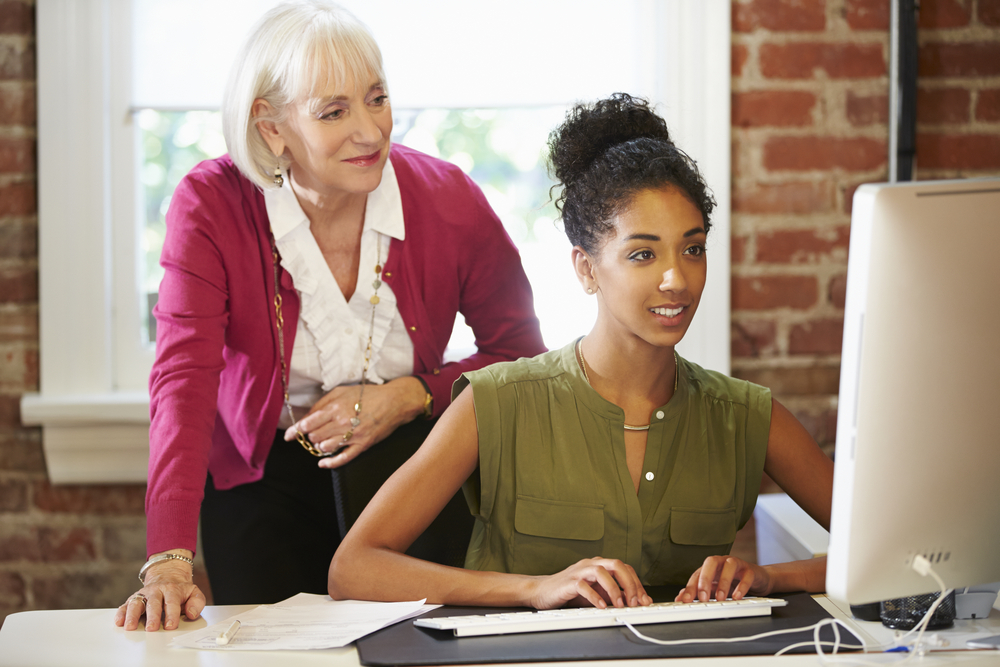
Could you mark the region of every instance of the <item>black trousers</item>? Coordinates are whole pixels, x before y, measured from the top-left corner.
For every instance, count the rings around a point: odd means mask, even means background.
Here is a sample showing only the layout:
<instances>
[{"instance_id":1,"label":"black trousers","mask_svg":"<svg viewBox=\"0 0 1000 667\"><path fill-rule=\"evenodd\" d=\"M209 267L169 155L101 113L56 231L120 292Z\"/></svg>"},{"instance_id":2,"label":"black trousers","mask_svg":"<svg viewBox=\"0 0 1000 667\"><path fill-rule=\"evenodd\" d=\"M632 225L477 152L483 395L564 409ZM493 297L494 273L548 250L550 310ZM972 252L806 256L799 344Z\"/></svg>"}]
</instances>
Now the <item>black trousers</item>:
<instances>
[{"instance_id":1,"label":"black trousers","mask_svg":"<svg viewBox=\"0 0 1000 667\"><path fill-rule=\"evenodd\" d=\"M222 491L216 490L210 475L207 481L201 511L202 547L215 604L263 604L274 603L301 592L326 594L329 564L340 541L330 470L317 468L317 459L295 442L284 442L283 431L278 431L265 465L264 477L259 481Z\"/></svg>"},{"instance_id":2,"label":"black trousers","mask_svg":"<svg viewBox=\"0 0 1000 667\"><path fill-rule=\"evenodd\" d=\"M348 464L331 472L317 467L317 459L295 442L284 442L282 431L277 432L260 481L223 491L216 490L209 476L201 511L202 547L215 604L261 604L278 602L300 592L326 594L329 564L338 544L386 479L417 450L432 428L434 422L420 419L404 425ZM460 490L406 553L422 559L459 567L463 564L474 521Z\"/></svg>"}]
</instances>

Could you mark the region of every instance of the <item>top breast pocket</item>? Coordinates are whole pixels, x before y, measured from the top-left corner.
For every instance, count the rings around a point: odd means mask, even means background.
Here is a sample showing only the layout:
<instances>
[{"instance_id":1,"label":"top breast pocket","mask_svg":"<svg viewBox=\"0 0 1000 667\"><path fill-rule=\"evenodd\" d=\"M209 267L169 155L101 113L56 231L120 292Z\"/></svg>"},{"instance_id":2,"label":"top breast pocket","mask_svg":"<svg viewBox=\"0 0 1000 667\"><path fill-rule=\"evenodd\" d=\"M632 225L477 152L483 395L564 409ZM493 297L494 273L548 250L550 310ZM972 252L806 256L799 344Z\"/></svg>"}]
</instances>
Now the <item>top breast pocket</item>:
<instances>
[{"instance_id":1,"label":"top breast pocket","mask_svg":"<svg viewBox=\"0 0 1000 667\"><path fill-rule=\"evenodd\" d=\"M550 500L517 496L512 539L514 569L518 574L545 575L560 571L583 559L602 555L605 528L603 505Z\"/></svg>"}]
</instances>

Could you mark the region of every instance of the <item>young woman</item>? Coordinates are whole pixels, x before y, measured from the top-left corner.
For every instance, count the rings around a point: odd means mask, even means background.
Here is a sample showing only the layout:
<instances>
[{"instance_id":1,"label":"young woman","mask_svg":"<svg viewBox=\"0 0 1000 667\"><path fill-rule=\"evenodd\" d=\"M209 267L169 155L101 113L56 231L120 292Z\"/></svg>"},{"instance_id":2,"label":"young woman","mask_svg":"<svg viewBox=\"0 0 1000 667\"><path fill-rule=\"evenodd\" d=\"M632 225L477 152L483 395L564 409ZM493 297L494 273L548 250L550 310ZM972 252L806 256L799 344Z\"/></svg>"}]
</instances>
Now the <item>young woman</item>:
<instances>
[{"instance_id":1,"label":"young woman","mask_svg":"<svg viewBox=\"0 0 1000 667\"><path fill-rule=\"evenodd\" d=\"M560 204L576 273L584 290L598 299L598 319L591 333L560 350L464 374L455 384L453 402L419 451L383 487L339 548L330 566L329 591L334 598L398 600L427 598L429 602L465 605L556 607L567 604L634 605L650 603L643 585L679 584L681 601L824 588L825 561L819 560L760 567L725 555L753 510L764 471L822 525L829 526L833 466L798 422L762 387L704 370L674 352L696 312L706 280L706 244L714 202L693 162L671 142L666 125L643 101L621 94L589 106L577 106L549 140L554 170L563 187ZM465 569L446 568L407 557L402 553L462 484L476 521Z\"/></svg>"}]
</instances>

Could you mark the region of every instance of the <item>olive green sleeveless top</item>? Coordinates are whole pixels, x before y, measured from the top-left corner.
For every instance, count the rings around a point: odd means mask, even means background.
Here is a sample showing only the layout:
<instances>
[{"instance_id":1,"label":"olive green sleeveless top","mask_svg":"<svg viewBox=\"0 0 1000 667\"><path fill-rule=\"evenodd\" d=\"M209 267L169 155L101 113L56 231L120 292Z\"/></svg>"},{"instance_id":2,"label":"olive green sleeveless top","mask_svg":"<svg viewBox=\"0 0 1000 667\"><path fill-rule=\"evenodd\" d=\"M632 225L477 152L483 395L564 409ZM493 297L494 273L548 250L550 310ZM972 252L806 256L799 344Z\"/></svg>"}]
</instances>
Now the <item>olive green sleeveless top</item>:
<instances>
[{"instance_id":1,"label":"olive green sleeveless top","mask_svg":"<svg viewBox=\"0 0 1000 667\"><path fill-rule=\"evenodd\" d=\"M584 378L572 345L529 359L500 363L463 375L453 386L454 396L471 384L479 434L479 467L463 488L476 522L465 564L470 569L538 575L555 573L586 557L617 558L633 566L645 585L684 584L707 556L729 553L736 533L752 515L763 471L771 414L770 390L714 372L680 359L677 393L651 415L640 487L637 495L626 463L622 409L602 398Z\"/></svg>"}]
</instances>

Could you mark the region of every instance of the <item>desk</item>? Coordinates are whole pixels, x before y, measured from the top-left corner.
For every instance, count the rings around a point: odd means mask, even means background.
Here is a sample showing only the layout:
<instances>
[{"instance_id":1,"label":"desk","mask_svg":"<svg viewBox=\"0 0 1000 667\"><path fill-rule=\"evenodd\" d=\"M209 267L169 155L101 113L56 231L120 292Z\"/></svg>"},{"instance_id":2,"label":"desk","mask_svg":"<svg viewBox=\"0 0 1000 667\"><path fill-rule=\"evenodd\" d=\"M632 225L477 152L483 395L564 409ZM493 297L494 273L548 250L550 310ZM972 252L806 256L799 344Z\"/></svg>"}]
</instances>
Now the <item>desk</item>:
<instances>
[{"instance_id":1,"label":"desk","mask_svg":"<svg viewBox=\"0 0 1000 667\"><path fill-rule=\"evenodd\" d=\"M215 606L206 608L202 618L192 622L182 622L181 631L146 633L141 631L127 632L113 625L113 609L24 612L8 615L0 632L0 667L259 667L278 665L291 667L321 665L328 667L356 667L360 664L354 647L316 651L242 652L203 651L168 648L168 644L177 633L203 628L248 609L253 606ZM562 662L557 667L652 667L659 665L670 667L759 667L774 665L781 667L800 667L821 665L815 654L776 657L770 656L700 658L682 658L665 660ZM1000 663L1000 651L939 652L911 663L928 667L957 664L963 667L997 667ZM956 631L976 631L1000 634L1000 612L994 611L988 620L956 622ZM882 640L892 633L877 623L850 621L873 640ZM827 598L821 598L821 604L836 617L846 620L850 615ZM900 660L900 654L870 654L864 658L885 664L892 664Z\"/></svg>"}]
</instances>

